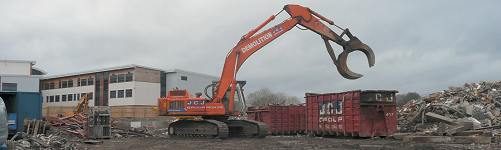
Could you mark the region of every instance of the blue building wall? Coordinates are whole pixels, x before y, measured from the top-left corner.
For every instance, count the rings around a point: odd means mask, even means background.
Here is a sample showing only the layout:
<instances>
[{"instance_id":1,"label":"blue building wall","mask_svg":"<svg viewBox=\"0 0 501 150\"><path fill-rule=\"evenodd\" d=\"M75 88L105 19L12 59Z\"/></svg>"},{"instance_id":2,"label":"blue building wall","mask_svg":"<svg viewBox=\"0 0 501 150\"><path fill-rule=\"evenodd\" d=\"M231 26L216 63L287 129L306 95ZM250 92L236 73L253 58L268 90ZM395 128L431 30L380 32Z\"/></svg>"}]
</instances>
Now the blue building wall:
<instances>
[{"instance_id":1,"label":"blue building wall","mask_svg":"<svg viewBox=\"0 0 501 150\"><path fill-rule=\"evenodd\" d=\"M17 116L16 123L18 132L23 131L24 131L24 119L42 119L42 103L43 99L42 98L41 93L35 92L17 92L15 98L15 104Z\"/></svg>"}]
</instances>

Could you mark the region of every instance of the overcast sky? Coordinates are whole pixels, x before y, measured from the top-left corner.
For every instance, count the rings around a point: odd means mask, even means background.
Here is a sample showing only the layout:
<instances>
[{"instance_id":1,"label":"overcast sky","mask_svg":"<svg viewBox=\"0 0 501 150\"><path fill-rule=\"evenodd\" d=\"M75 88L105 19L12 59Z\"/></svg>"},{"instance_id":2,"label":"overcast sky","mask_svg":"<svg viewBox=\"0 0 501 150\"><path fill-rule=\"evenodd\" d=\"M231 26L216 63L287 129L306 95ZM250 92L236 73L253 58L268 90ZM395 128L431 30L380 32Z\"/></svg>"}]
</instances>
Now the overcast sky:
<instances>
[{"instance_id":1,"label":"overcast sky","mask_svg":"<svg viewBox=\"0 0 501 150\"><path fill-rule=\"evenodd\" d=\"M33 60L37 62L36 67L46 71L51 75L69 73L130 64L136 64L165 69L176 68L219 76L227 53L243 35L273 14L281 10L284 4L291 3L302 4L331 19L338 25L349 28L352 33L372 48L376 55L375 67L369 68L365 56L359 52L350 54L348 65L354 71L365 75L359 80L348 80L341 77L332 63L319 36L311 31L302 31L295 28L265 47L248 59L241 69L237 78L248 81L246 88L248 92L267 87L273 90L301 97L307 92L330 92L357 89L394 89L403 92L416 91L422 94L445 89L449 86L459 86L466 82L476 82L486 80L501 80L501 1L440 1L432 0L410 1L377 1L373 0L361 1L335 1L331 0L302 2L261 0L243 1L228 0L212 1L199 1L182 0L176 1L154 0L142 1L132 0L32 1L0 0L0 59ZM287 13L283 13L271 24L276 24L287 18ZM339 54L340 47L336 46Z\"/></svg>"}]
</instances>

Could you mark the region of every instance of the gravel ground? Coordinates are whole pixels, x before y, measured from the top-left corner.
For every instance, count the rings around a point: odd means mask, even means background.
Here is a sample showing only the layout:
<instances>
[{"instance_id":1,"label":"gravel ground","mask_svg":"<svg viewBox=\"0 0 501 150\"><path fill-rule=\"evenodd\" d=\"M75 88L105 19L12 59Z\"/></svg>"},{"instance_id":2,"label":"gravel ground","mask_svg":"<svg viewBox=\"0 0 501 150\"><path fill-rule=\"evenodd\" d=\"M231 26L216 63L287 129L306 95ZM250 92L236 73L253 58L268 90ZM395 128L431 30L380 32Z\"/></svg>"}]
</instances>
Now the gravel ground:
<instances>
[{"instance_id":1,"label":"gravel ground","mask_svg":"<svg viewBox=\"0 0 501 150\"><path fill-rule=\"evenodd\" d=\"M299 136L269 136L262 139L237 138L221 140L221 139L188 138L184 139L178 138L127 138L103 140L102 144L95 145L85 144L79 144L79 148L86 149L142 149L146 150L151 149L164 149L187 150L212 150L216 149L247 150L268 150L273 149L286 150L305 149L309 150L326 149L394 149L398 150L405 149L421 149L425 150L436 149L454 150L463 149L501 149L501 145L497 144L478 145L472 144L452 144L430 143L408 143L397 140L387 138L365 139L341 138L328 138Z\"/></svg>"}]
</instances>

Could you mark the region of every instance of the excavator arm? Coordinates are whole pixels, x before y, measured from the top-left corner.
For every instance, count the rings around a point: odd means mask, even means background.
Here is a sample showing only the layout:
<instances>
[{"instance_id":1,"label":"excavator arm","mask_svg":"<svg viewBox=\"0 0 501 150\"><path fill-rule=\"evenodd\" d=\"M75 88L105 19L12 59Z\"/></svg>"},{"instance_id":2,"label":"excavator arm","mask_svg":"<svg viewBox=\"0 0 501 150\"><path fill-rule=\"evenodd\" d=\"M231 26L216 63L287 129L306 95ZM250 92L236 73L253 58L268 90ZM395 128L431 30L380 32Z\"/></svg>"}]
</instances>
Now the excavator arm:
<instances>
[{"instance_id":1,"label":"excavator arm","mask_svg":"<svg viewBox=\"0 0 501 150\"><path fill-rule=\"evenodd\" d=\"M348 69L346 62L348 54L357 50L362 51L367 57L370 68L375 64L375 57L372 49L350 33L348 29L342 29L343 31L341 35L337 34L325 25L321 20L326 22L331 25L334 25L334 22L315 12L306 7L298 5L287 5L283 8L291 17L277 25L276 25L259 33L256 33L273 20L279 13L270 17L260 25L243 36L237 44L228 54L226 58L220 80L219 81L213 94L212 102L221 103L224 97L230 87L230 91L228 97L230 102L229 103L230 113L232 112L234 96L237 84L236 75L242 64L253 54L263 47L294 27L300 25L320 35L326 45L328 53L336 66L338 71L344 78L351 79L356 79L362 77L362 75L355 73ZM329 42L330 40L343 47L343 51L337 58ZM349 40L345 40L342 38L344 35L348 36Z\"/></svg>"}]
</instances>

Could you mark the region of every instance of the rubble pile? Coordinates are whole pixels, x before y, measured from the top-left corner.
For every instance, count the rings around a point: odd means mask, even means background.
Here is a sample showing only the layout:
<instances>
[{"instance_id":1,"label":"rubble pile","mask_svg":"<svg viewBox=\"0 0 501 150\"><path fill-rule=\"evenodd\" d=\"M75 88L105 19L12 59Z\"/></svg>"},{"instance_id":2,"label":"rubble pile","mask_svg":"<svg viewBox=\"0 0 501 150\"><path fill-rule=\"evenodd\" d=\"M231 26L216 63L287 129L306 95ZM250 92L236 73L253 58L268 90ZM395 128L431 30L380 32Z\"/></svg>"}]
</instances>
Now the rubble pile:
<instances>
[{"instance_id":1,"label":"rubble pile","mask_svg":"<svg viewBox=\"0 0 501 150\"><path fill-rule=\"evenodd\" d=\"M61 149L72 150L77 149L77 145L73 143L68 142L66 138L59 136L51 134L49 135L42 134L32 135L21 132L17 133L12 139L7 142L10 149L21 149L19 150L28 149ZM18 141L14 139L19 138Z\"/></svg>"},{"instance_id":2,"label":"rubble pile","mask_svg":"<svg viewBox=\"0 0 501 150\"><path fill-rule=\"evenodd\" d=\"M113 128L111 132L115 138L119 138L138 137L160 137L164 138L168 137L168 128L153 128L142 127L138 128L133 128L127 129L117 128Z\"/></svg>"},{"instance_id":3,"label":"rubble pile","mask_svg":"<svg viewBox=\"0 0 501 150\"><path fill-rule=\"evenodd\" d=\"M398 108L398 127L400 132L420 132L425 134L440 135L452 135L461 134L466 131L478 131L486 129L494 130L501 127L501 81L494 81L492 82L468 83L461 87L451 87L447 90L430 94L430 95L419 100L412 100ZM488 132L493 134L493 131Z\"/></svg>"},{"instance_id":4,"label":"rubble pile","mask_svg":"<svg viewBox=\"0 0 501 150\"><path fill-rule=\"evenodd\" d=\"M84 128L87 121L87 117L83 114L77 114L73 115L64 117L47 117L46 120L50 122L53 125L51 126L61 127L65 128L64 132L65 131L69 133L73 134L82 138L85 138L86 136Z\"/></svg>"}]
</instances>

